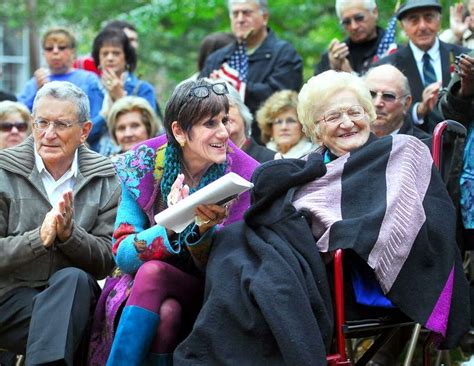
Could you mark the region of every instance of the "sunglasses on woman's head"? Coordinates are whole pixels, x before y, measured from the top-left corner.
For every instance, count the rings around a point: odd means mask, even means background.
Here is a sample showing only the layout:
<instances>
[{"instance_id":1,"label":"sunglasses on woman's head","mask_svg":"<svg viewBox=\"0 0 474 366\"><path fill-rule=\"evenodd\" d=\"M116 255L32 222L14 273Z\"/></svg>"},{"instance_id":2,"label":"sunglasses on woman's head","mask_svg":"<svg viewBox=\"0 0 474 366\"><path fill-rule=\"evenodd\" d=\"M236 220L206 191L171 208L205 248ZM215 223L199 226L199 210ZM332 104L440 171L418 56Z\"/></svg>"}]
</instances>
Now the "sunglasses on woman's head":
<instances>
[{"instance_id":1,"label":"sunglasses on woman's head","mask_svg":"<svg viewBox=\"0 0 474 366\"><path fill-rule=\"evenodd\" d=\"M211 90L217 95L223 95L228 94L228 90L226 84L224 83L214 83L216 84L206 85L200 85L193 87L190 91L190 95L194 96L198 98L205 98L209 96L210 94L210 90Z\"/></svg>"},{"instance_id":2,"label":"sunglasses on woman's head","mask_svg":"<svg viewBox=\"0 0 474 366\"><path fill-rule=\"evenodd\" d=\"M23 122L1 122L0 125L0 131L5 132L10 132L13 128L14 126L20 132L26 132L28 127L27 123Z\"/></svg>"}]
</instances>

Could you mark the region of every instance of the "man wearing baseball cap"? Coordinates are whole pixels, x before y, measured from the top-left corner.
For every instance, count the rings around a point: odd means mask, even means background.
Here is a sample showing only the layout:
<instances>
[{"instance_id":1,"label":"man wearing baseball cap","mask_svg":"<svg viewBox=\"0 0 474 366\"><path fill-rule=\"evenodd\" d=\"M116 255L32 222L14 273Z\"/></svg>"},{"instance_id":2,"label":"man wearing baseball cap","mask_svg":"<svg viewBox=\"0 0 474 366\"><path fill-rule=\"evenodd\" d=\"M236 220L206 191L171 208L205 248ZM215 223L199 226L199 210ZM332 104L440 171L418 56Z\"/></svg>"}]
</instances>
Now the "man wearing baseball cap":
<instances>
[{"instance_id":1,"label":"man wearing baseball cap","mask_svg":"<svg viewBox=\"0 0 474 366\"><path fill-rule=\"evenodd\" d=\"M441 117L433 112L440 88L448 86L454 67L455 57L462 53L469 52L466 48L440 41L437 36L441 26L441 15L442 7L438 0L407 0L398 10L397 17L400 22L401 27L409 38L409 43L404 47L400 48L394 53L380 60L377 64L392 64L401 70L408 79L412 93L414 104L411 111L412 122L431 134Z\"/></svg>"}]
</instances>

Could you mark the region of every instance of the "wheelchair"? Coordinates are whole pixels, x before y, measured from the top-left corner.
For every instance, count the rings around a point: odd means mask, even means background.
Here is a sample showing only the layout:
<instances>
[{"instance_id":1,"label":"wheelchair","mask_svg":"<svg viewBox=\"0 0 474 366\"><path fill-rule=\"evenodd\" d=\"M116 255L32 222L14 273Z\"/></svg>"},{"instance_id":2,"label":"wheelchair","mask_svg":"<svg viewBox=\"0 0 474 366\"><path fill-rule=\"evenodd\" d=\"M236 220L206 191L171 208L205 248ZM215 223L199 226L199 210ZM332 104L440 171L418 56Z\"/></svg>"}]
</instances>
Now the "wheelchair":
<instances>
[{"instance_id":1,"label":"wheelchair","mask_svg":"<svg viewBox=\"0 0 474 366\"><path fill-rule=\"evenodd\" d=\"M400 329L411 327L412 331L403 365L408 366L412 364L415 350L422 328L421 324L416 324L397 309L370 309L366 306L356 304L351 291L351 282L344 279L344 271L348 267L344 265L344 257L348 254L341 249L337 249L334 254L332 268L328 273L328 278L332 277L335 321L335 336L332 352L326 356L327 364L331 366L342 365L356 366L368 364L375 354L380 350L383 345L387 344ZM454 120L446 120L438 124L433 132L432 149L432 156L435 165L446 183L453 165L457 157L453 152L457 143L463 146L467 132L464 126ZM351 339L375 337L373 343L367 347L361 356L355 361L350 343ZM423 366L431 366L431 353L434 343L434 334L428 333L423 345ZM367 317L360 317L360 312ZM438 352L438 359L442 355ZM448 153L444 154L445 148Z\"/></svg>"}]
</instances>

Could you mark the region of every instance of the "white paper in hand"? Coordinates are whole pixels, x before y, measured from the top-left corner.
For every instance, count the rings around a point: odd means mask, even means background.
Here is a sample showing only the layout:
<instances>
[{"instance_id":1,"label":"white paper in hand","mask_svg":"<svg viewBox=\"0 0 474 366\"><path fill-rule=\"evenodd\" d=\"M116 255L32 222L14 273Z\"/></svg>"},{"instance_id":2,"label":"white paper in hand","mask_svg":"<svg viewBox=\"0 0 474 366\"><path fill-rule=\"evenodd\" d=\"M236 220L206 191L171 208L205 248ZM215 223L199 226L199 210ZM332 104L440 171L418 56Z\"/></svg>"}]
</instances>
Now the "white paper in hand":
<instances>
[{"instance_id":1,"label":"white paper in hand","mask_svg":"<svg viewBox=\"0 0 474 366\"><path fill-rule=\"evenodd\" d=\"M194 221L195 215L195 208L201 204L217 204L221 205L233 199L238 195L252 188L253 184L235 173L231 172L211 183L180 201L176 204L159 213L155 217L155 222L177 233L181 232L190 224Z\"/></svg>"}]
</instances>

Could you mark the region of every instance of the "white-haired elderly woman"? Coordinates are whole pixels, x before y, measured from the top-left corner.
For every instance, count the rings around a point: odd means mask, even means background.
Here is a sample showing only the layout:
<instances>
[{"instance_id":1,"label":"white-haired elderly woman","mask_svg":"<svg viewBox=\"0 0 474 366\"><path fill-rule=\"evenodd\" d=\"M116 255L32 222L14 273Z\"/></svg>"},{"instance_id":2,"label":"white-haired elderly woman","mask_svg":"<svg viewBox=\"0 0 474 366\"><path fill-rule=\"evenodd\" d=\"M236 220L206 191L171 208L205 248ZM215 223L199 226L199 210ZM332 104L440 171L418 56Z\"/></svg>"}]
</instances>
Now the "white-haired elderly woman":
<instances>
[{"instance_id":1,"label":"white-haired elderly woman","mask_svg":"<svg viewBox=\"0 0 474 366\"><path fill-rule=\"evenodd\" d=\"M114 103L110 110L107 120L107 124L109 133L116 145L118 145L120 153L128 151L133 146L140 142L156 136L158 131L163 131L162 125L151 106L146 99L135 96L126 96Z\"/></svg>"},{"instance_id":2,"label":"white-haired elderly woman","mask_svg":"<svg viewBox=\"0 0 474 366\"><path fill-rule=\"evenodd\" d=\"M428 147L415 137L404 135L387 136L379 138L370 133L370 125L376 118L370 94L362 80L353 74L329 70L310 79L303 87L299 95L298 114L306 134L319 144L327 171L324 176L305 185L294 195L293 205L298 209L309 209L312 217L312 230L320 251L329 252L338 248L352 249L361 265L351 261L351 272L359 279L362 272L370 277L364 283L371 283L376 295L370 297L353 282L357 301L362 304L384 307L396 306L412 319L445 337L447 347L452 347L466 330L468 311L462 292L467 290L455 237L456 214L446 189L433 163ZM436 302L445 300L450 305L441 309ZM458 320L454 314L461 314L462 320Z\"/></svg>"},{"instance_id":3,"label":"white-haired elderly woman","mask_svg":"<svg viewBox=\"0 0 474 366\"><path fill-rule=\"evenodd\" d=\"M0 149L12 147L20 143L28 136L31 131L31 127L29 121L30 117L30 113L26 106L19 102L7 101L2 101L0 104Z\"/></svg>"},{"instance_id":4,"label":"white-haired elderly woman","mask_svg":"<svg viewBox=\"0 0 474 366\"><path fill-rule=\"evenodd\" d=\"M257 143L251 136L251 126L253 121L253 117L248 107L244 103L240 95L237 90L228 84L229 94L228 93L229 105L229 120L227 126L231 140L241 149L256 160L261 163L275 159L275 152Z\"/></svg>"}]
</instances>

